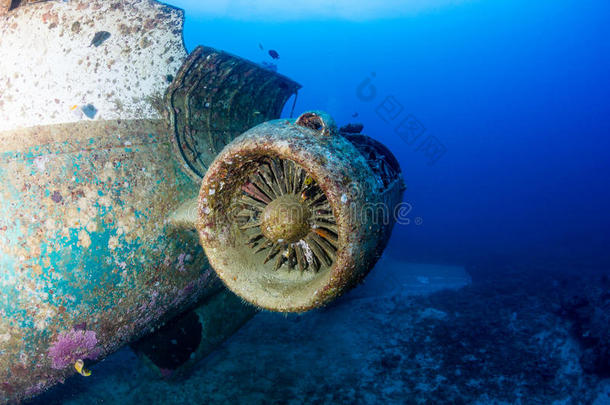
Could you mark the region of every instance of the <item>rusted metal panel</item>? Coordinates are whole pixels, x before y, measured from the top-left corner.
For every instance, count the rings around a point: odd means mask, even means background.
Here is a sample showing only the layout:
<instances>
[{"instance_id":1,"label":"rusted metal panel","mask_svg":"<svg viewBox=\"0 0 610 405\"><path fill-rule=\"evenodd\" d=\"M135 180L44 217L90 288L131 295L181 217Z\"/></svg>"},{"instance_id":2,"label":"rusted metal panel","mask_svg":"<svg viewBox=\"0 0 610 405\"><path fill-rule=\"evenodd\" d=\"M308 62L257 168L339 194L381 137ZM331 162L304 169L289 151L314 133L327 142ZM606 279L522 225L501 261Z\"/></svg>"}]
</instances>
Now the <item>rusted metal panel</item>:
<instances>
[{"instance_id":1,"label":"rusted metal panel","mask_svg":"<svg viewBox=\"0 0 610 405\"><path fill-rule=\"evenodd\" d=\"M206 47L199 46L188 58L169 88L166 97L167 108L174 133L174 140L177 152L183 157L187 169L196 180L201 180L206 170L223 147L246 130L267 120L279 118L283 107L290 96L296 93L301 86L288 78L263 68L256 64L225 52Z\"/></svg>"}]
</instances>

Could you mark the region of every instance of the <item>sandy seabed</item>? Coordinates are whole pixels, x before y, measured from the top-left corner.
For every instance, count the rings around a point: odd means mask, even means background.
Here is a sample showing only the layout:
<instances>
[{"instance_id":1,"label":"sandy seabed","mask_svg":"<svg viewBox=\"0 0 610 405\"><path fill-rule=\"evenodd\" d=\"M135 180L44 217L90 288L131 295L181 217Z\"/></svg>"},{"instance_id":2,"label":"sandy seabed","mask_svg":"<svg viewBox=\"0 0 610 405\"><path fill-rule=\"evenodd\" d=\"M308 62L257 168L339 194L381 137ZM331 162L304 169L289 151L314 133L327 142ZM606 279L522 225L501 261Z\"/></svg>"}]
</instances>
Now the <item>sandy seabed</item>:
<instances>
[{"instance_id":1,"label":"sandy seabed","mask_svg":"<svg viewBox=\"0 0 610 405\"><path fill-rule=\"evenodd\" d=\"M603 273L505 266L496 264L465 269L459 266L406 263L384 257L365 283L327 308L302 315L260 313L215 352L203 360L187 379L172 381L159 380L127 347L92 367L92 377L75 376L29 403L34 404L243 404L404 404L431 403L475 404L610 404L609 340L610 295L610 283Z\"/></svg>"}]
</instances>

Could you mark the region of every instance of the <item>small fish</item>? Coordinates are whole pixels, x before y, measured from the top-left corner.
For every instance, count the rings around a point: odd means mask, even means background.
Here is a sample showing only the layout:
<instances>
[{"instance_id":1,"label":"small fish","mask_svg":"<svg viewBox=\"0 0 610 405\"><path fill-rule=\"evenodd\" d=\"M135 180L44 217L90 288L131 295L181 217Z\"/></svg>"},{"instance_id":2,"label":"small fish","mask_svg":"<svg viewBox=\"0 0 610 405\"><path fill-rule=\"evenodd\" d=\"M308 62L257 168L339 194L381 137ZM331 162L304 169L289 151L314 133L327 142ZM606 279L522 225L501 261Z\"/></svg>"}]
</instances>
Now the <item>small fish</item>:
<instances>
[{"instance_id":1,"label":"small fish","mask_svg":"<svg viewBox=\"0 0 610 405\"><path fill-rule=\"evenodd\" d=\"M352 115L353 118L355 118L359 116L359 113L358 112L354 112Z\"/></svg>"},{"instance_id":2,"label":"small fish","mask_svg":"<svg viewBox=\"0 0 610 405\"><path fill-rule=\"evenodd\" d=\"M97 47L99 46L111 36L110 32L104 31L100 31L96 32L91 42L90 46L94 46Z\"/></svg>"},{"instance_id":3,"label":"small fish","mask_svg":"<svg viewBox=\"0 0 610 405\"><path fill-rule=\"evenodd\" d=\"M262 43L257 44L259 45L260 50L264 50L264 48L262 44Z\"/></svg>"},{"instance_id":4,"label":"small fish","mask_svg":"<svg viewBox=\"0 0 610 405\"><path fill-rule=\"evenodd\" d=\"M269 50L268 52L270 56L274 59L279 59L280 57L278 52L274 50Z\"/></svg>"},{"instance_id":5,"label":"small fish","mask_svg":"<svg viewBox=\"0 0 610 405\"><path fill-rule=\"evenodd\" d=\"M85 377L87 377L91 375L91 371L88 369L84 367L84 361L80 359L76 361L74 365L75 370L80 374Z\"/></svg>"},{"instance_id":6,"label":"small fish","mask_svg":"<svg viewBox=\"0 0 610 405\"><path fill-rule=\"evenodd\" d=\"M304 189L301 194L300 196L302 201L305 201L311 197L309 194L313 191L310 187L314 184L314 179L310 176L306 176L306 177L303 183L304 187Z\"/></svg>"},{"instance_id":7,"label":"small fish","mask_svg":"<svg viewBox=\"0 0 610 405\"><path fill-rule=\"evenodd\" d=\"M93 120L98 112L97 108L93 105L92 104L88 104L86 105L85 105L80 108L84 114L85 115L89 118Z\"/></svg>"},{"instance_id":8,"label":"small fish","mask_svg":"<svg viewBox=\"0 0 610 405\"><path fill-rule=\"evenodd\" d=\"M79 119L82 119L84 115L84 114L80 108L79 109L79 105L74 105L70 107L70 111L71 111L73 115Z\"/></svg>"},{"instance_id":9,"label":"small fish","mask_svg":"<svg viewBox=\"0 0 610 405\"><path fill-rule=\"evenodd\" d=\"M307 176L304 181L304 185L307 187L308 187L312 184L313 184L314 181L312 177L311 176Z\"/></svg>"}]
</instances>

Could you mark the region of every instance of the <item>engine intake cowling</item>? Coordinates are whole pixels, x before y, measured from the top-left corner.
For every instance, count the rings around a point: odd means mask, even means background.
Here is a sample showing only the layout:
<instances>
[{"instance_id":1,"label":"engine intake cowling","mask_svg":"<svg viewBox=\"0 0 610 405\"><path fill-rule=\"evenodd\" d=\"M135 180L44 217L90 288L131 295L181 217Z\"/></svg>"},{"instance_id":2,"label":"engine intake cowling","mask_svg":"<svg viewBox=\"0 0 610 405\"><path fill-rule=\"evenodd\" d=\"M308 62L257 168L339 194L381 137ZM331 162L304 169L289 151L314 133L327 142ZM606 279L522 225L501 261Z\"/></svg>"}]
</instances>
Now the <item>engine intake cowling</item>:
<instances>
[{"instance_id":1,"label":"engine intake cowling","mask_svg":"<svg viewBox=\"0 0 610 405\"><path fill-rule=\"evenodd\" d=\"M295 120L280 119L264 123L249 130L228 144L209 167L203 180L197 204L198 216L197 225L200 241L213 268L228 287L247 301L266 309L285 312L301 312L326 304L359 282L375 264L386 244L394 224L393 211L401 201L404 185L400 169L395 159L385 147L365 135L340 134L331 118L322 112L307 112Z\"/></svg>"}]
</instances>

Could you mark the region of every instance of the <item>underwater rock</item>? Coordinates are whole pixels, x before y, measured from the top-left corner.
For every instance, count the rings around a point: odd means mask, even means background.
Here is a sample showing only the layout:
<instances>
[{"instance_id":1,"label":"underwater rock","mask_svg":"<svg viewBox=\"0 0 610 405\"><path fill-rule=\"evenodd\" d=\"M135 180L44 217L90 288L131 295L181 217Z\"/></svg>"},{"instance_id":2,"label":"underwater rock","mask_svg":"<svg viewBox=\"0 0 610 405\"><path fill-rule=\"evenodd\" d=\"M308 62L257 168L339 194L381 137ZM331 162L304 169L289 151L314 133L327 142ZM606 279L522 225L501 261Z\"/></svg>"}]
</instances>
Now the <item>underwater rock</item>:
<instances>
[{"instance_id":1,"label":"underwater rock","mask_svg":"<svg viewBox=\"0 0 610 405\"><path fill-rule=\"evenodd\" d=\"M563 285L570 288L562 296L558 314L572 321L572 333L583 347L583 352L580 358L580 364L585 372L599 375L603 377L610 377L610 281L607 275L596 279L564 280Z\"/></svg>"},{"instance_id":2,"label":"underwater rock","mask_svg":"<svg viewBox=\"0 0 610 405\"><path fill-rule=\"evenodd\" d=\"M422 296L406 296L397 292L365 300L338 300L326 310L284 315L262 311L195 369L188 379L167 382L149 377L148 369L138 365L132 366L133 356L126 349L99 365L109 374L93 384L80 378L57 389L54 396L47 395L32 405L46 405L69 400L71 404L152 402L159 403L187 403L195 398L198 403L225 404L236 400L244 403L365 404L584 404L607 405L610 392L610 381L593 374L583 375L579 363L580 347L569 331L570 324L551 310L567 287L553 287L552 280L557 277L556 268L550 268L547 273L525 266L509 272L500 262L488 266L466 267L473 278L472 284L455 291L440 291ZM442 320L421 317L431 309L448 314ZM432 274L430 284L436 283ZM368 287L366 281L359 289Z\"/></svg>"}]
</instances>

